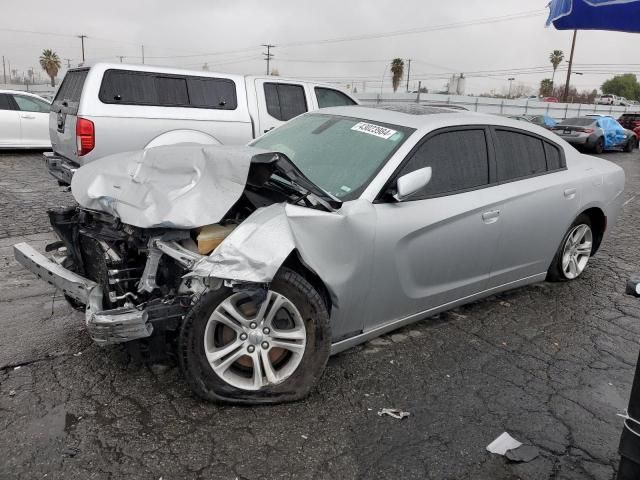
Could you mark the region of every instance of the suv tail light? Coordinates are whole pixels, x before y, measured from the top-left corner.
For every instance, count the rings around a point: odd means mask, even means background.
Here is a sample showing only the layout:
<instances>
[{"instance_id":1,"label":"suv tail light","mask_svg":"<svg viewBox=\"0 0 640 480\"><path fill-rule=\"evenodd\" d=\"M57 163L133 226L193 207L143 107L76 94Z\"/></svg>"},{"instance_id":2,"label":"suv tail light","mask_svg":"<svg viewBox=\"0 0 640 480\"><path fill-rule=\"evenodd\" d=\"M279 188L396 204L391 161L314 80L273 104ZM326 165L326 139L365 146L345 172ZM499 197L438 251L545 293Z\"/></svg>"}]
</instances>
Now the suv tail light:
<instances>
[{"instance_id":1,"label":"suv tail light","mask_svg":"<svg viewBox=\"0 0 640 480\"><path fill-rule=\"evenodd\" d=\"M76 124L76 133L77 155L81 156L85 155L93 150L95 146L95 130L93 121L78 117Z\"/></svg>"}]
</instances>

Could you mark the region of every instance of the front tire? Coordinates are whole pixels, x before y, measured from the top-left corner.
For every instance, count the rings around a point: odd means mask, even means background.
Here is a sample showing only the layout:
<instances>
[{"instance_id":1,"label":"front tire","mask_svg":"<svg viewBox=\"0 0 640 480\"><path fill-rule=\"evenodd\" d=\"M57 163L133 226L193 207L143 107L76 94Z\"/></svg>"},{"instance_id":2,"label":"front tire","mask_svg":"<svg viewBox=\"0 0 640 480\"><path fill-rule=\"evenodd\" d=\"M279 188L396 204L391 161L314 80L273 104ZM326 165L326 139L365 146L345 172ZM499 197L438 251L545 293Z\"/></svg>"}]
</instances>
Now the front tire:
<instances>
[{"instance_id":1,"label":"front tire","mask_svg":"<svg viewBox=\"0 0 640 480\"><path fill-rule=\"evenodd\" d=\"M582 274L593 252L594 238L591 221L587 215L581 214L572 224L566 232L547 272L547 280L556 282L574 280Z\"/></svg>"},{"instance_id":2,"label":"front tire","mask_svg":"<svg viewBox=\"0 0 640 480\"><path fill-rule=\"evenodd\" d=\"M256 301L259 294L225 288L206 293L190 311L182 324L178 346L178 358L181 369L189 385L196 394L205 400L239 404L270 404L300 400L308 395L321 376L329 356L331 343L329 317L326 306L321 296L303 276L293 270L282 268L271 283L264 302Z\"/></svg>"}]
</instances>

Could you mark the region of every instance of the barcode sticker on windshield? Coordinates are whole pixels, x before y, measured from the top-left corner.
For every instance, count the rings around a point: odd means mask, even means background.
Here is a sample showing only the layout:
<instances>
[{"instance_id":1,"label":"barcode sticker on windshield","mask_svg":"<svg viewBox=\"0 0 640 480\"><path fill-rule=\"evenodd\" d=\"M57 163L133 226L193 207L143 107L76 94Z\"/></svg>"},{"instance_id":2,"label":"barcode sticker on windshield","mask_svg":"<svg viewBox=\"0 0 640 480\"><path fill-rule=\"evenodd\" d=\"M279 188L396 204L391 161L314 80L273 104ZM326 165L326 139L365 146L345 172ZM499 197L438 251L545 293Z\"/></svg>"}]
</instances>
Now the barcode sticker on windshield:
<instances>
[{"instance_id":1,"label":"barcode sticker on windshield","mask_svg":"<svg viewBox=\"0 0 640 480\"><path fill-rule=\"evenodd\" d=\"M384 127L364 122L359 122L350 129L353 130L368 134L373 135L380 138L388 139L392 136L397 133L397 131Z\"/></svg>"}]
</instances>

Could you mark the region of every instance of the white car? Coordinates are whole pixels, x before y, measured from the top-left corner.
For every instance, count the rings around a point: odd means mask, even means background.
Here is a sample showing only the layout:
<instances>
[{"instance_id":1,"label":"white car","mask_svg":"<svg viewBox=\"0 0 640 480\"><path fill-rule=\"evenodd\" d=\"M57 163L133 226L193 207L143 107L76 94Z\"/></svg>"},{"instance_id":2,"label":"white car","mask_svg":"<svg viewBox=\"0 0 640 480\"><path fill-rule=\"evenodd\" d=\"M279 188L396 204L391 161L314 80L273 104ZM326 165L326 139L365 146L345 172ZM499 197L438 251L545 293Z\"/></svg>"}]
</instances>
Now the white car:
<instances>
[{"instance_id":1,"label":"white car","mask_svg":"<svg viewBox=\"0 0 640 480\"><path fill-rule=\"evenodd\" d=\"M36 148L51 149L51 144L48 127L49 119L50 103L38 96L27 92L8 90L0 90L0 148Z\"/></svg>"}]
</instances>

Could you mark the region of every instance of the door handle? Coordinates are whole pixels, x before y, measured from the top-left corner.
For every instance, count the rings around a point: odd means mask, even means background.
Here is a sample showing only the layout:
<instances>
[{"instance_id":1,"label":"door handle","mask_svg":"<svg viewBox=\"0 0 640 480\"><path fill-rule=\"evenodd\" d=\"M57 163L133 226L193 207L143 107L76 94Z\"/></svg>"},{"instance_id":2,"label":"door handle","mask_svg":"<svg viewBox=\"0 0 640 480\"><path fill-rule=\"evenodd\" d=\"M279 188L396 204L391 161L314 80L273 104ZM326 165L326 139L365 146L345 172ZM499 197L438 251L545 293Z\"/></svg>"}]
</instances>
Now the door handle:
<instances>
[{"instance_id":1,"label":"door handle","mask_svg":"<svg viewBox=\"0 0 640 480\"><path fill-rule=\"evenodd\" d=\"M564 190L564 197L567 199L571 199L575 198L577 190L574 188L571 188Z\"/></svg>"},{"instance_id":2,"label":"door handle","mask_svg":"<svg viewBox=\"0 0 640 480\"><path fill-rule=\"evenodd\" d=\"M500 210L491 210L493 211L488 211L483 213L482 215L482 219L484 223L488 224L495 223L498 219L500 214Z\"/></svg>"},{"instance_id":3,"label":"door handle","mask_svg":"<svg viewBox=\"0 0 640 480\"><path fill-rule=\"evenodd\" d=\"M21 118L26 119L35 119L35 116L29 115L21 115Z\"/></svg>"}]
</instances>

